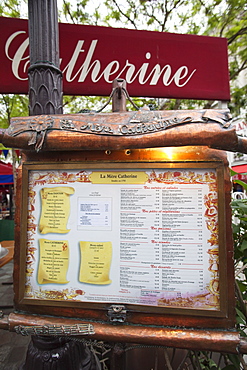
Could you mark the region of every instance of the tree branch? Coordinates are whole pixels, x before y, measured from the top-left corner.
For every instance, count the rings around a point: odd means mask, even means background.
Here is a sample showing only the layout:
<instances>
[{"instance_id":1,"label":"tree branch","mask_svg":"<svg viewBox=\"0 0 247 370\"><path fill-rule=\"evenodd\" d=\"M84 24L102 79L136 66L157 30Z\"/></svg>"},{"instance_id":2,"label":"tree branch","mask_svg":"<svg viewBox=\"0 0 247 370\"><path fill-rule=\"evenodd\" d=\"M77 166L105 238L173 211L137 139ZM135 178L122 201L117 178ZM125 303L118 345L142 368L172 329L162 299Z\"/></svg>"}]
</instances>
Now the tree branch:
<instances>
[{"instance_id":1,"label":"tree branch","mask_svg":"<svg viewBox=\"0 0 247 370\"><path fill-rule=\"evenodd\" d=\"M234 72L230 74L230 80L232 80L239 75L239 73L246 69L247 67L247 59L245 60L244 60L240 67Z\"/></svg>"},{"instance_id":2,"label":"tree branch","mask_svg":"<svg viewBox=\"0 0 247 370\"><path fill-rule=\"evenodd\" d=\"M134 21L125 13L124 13L118 4L116 0L112 0L115 5L122 16L123 16L133 25L136 30L137 28L137 27Z\"/></svg>"},{"instance_id":3,"label":"tree branch","mask_svg":"<svg viewBox=\"0 0 247 370\"><path fill-rule=\"evenodd\" d=\"M71 21L75 24L74 17L73 17L71 12L70 9L70 5L69 7L70 3L69 5L65 0L63 0L64 8L65 8L65 12L67 12L70 17Z\"/></svg>"},{"instance_id":4,"label":"tree branch","mask_svg":"<svg viewBox=\"0 0 247 370\"><path fill-rule=\"evenodd\" d=\"M236 38L245 34L247 34L247 27L245 27L241 29L240 30L230 37L228 39L228 45L230 45Z\"/></svg>"}]
</instances>

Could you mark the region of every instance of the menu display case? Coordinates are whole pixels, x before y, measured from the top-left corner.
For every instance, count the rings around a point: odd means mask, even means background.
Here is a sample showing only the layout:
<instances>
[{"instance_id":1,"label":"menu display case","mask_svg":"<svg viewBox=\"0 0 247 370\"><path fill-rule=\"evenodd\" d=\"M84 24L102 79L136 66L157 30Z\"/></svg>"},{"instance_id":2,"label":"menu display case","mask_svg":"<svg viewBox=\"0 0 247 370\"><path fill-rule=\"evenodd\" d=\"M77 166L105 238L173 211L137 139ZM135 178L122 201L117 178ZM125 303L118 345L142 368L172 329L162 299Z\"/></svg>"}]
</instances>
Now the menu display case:
<instances>
[{"instance_id":1,"label":"menu display case","mask_svg":"<svg viewBox=\"0 0 247 370\"><path fill-rule=\"evenodd\" d=\"M67 316L71 309L79 317L109 321L119 321L147 323L181 322L181 315L200 326L206 316L211 322L221 318L223 324L229 321L229 284L226 279L229 272L227 268L226 221L225 177L224 160L184 161L165 160L161 161L134 160L130 161L80 161L56 163L49 161L45 163L26 161L22 167L21 222L20 243L21 247L19 259L21 276L17 294L18 299L17 306L28 311L51 314L58 313Z\"/></svg>"}]
</instances>

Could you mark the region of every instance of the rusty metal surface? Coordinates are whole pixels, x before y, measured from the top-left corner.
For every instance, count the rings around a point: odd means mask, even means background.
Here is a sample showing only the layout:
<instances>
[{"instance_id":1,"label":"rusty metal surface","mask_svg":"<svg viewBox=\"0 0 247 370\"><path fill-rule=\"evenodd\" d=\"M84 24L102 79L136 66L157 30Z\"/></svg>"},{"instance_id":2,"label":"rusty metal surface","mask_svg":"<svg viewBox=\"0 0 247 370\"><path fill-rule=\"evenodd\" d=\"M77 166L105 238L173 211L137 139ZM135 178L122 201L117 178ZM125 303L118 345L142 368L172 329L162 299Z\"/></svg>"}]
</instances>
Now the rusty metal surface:
<instances>
[{"instance_id":1,"label":"rusty metal surface","mask_svg":"<svg viewBox=\"0 0 247 370\"><path fill-rule=\"evenodd\" d=\"M95 334L90 335L91 339L103 340L110 341L158 345L188 349L232 353L247 353L247 346L244 338L240 338L239 333L234 331L189 329L181 329L165 327L147 327L127 325L113 325L96 322L92 322ZM22 325L26 326L43 325L72 325L85 323L87 322L76 319L68 319L56 317L51 317L30 315L11 313L8 318L8 327L10 331L15 331L15 327Z\"/></svg>"},{"instance_id":2,"label":"rusty metal surface","mask_svg":"<svg viewBox=\"0 0 247 370\"><path fill-rule=\"evenodd\" d=\"M224 150L247 152L247 145L244 138L238 137L235 129L230 123L229 110L154 111L141 110L133 112L109 113L90 113L74 115L50 115L13 118L10 127L0 136L0 140L5 146L18 148L33 151L55 151L62 150L66 151L77 150L119 150L129 148L149 148L173 146L206 145L212 148Z\"/></svg>"},{"instance_id":3,"label":"rusty metal surface","mask_svg":"<svg viewBox=\"0 0 247 370\"><path fill-rule=\"evenodd\" d=\"M179 162L183 161L190 162L209 160L211 161L222 162L228 167L228 163L226 153L222 151L211 149L206 146L183 146L179 147L158 148L138 149L114 150L105 150L57 151L43 151L38 153L33 151L22 151L22 162L61 162L61 161L74 163L81 162L93 162L98 161L107 163L108 161L121 162L136 162L143 161L147 162L168 161Z\"/></svg>"}]
</instances>

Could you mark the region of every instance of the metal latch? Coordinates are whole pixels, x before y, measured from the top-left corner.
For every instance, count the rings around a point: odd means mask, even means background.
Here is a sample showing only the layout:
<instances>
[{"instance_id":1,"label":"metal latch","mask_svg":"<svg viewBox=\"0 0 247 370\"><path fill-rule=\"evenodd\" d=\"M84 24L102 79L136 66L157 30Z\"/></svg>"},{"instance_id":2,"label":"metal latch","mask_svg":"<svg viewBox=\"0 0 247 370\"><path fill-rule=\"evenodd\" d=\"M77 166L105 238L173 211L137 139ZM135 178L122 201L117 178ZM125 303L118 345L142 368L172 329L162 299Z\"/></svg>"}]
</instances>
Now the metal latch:
<instances>
[{"instance_id":1,"label":"metal latch","mask_svg":"<svg viewBox=\"0 0 247 370\"><path fill-rule=\"evenodd\" d=\"M124 322L126 321L127 311L124 305L111 305L108 310L108 312L107 316L108 316L110 321L113 322Z\"/></svg>"}]
</instances>

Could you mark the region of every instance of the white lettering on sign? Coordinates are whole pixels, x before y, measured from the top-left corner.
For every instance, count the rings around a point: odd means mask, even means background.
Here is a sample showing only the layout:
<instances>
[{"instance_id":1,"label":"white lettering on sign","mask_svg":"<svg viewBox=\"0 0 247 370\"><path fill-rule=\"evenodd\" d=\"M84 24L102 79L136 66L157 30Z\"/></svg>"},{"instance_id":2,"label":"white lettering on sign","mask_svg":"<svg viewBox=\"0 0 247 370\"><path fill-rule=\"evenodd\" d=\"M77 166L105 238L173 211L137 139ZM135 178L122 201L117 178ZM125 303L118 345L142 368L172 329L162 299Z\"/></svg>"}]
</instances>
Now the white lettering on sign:
<instances>
[{"instance_id":1,"label":"white lettering on sign","mask_svg":"<svg viewBox=\"0 0 247 370\"><path fill-rule=\"evenodd\" d=\"M21 34L26 33L25 31L18 31L14 33L8 38L8 39L5 46L5 53L8 59L12 61L12 71L15 77L19 80L25 80L29 79L26 77L24 78L20 77L19 73L20 69L20 65L22 61L26 61L23 67L23 72L27 72L27 66L29 62L29 56L24 57L25 52L29 44L29 38L26 39L19 47L12 58L9 54L9 48L12 42L17 36Z\"/></svg>"},{"instance_id":2,"label":"white lettering on sign","mask_svg":"<svg viewBox=\"0 0 247 370\"><path fill-rule=\"evenodd\" d=\"M142 85L148 84L151 85L157 85L160 79L164 86L169 86L172 82L179 88L183 87L189 82L196 71L196 69L191 70L184 64L174 71L171 65L167 64L162 67L160 64L155 64L149 73L147 69L151 68L151 63L145 61L139 68L127 59L126 59L124 67L120 67L120 62L117 60L112 60L103 69L100 60L94 58L94 54L97 46L98 40L92 40L88 50L83 48L84 40L79 40L69 61L63 70L64 77L68 83L78 79L78 83L83 83L88 76L90 76L92 82L96 83L103 78L108 83L112 83L115 78L124 78L128 84L130 84L137 80ZM29 61L29 56L24 56L29 44L29 39L24 40L12 56L9 50L12 42L21 34L25 33L25 31L17 31L10 36L7 41L5 47L5 53L8 59L12 61L12 71L15 77L19 80L27 80L27 77L21 77L23 73L27 73L27 68ZM75 67L82 53L86 54L84 60L79 69L75 70ZM145 60L152 61L152 55L148 50L145 55ZM60 63L63 62L61 58Z\"/></svg>"}]
</instances>

